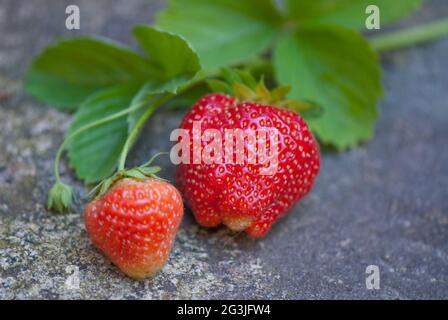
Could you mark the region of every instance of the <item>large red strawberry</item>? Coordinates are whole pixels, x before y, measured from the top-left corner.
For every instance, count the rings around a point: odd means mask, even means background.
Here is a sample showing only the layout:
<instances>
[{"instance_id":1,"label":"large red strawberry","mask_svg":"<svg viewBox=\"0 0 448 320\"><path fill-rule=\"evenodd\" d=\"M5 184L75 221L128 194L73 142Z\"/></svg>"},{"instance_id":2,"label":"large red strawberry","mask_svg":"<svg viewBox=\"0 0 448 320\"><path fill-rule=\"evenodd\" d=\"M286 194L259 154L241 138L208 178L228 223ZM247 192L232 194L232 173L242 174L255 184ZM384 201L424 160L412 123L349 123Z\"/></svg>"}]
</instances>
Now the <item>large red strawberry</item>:
<instances>
[{"instance_id":1,"label":"large red strawberry","mask_svg":"<svg viewBox=\"0 0 448 320\"><path fill-rule=\"evenodd\" d=\"M271 175L263 175L260 171L264 165L257 163L228 164L223 153L222 163L206 164L203 158L201 163L180 164L177 169L177 181L180 191L201 226L212 227L223 223L233 230L238 231L244 230L253 237L263 237L274 222L284 215L293 205L310 191L320 168L320 156L319 147L308 126L299 114L293 111L265 103L245 101L223 94L210 94L200 99L185 116L180 126L191 134L194 123L200 121L201 132L211 129L217 129L224 138L226 129L250 129L254 130L276 128L279 135L278 148L278 163L277 172ZM285 87L269 93L262 82L253 92L241 84L234 86L235 91L242 92L260 100L260 93L269 101L274 101L275 95L280 96L280 92L286 93ZM193 139L190 139L190 151L193 155ZM203 148L211 141L202 141ZM285 104L294 105L290 101ZM245 140L245 147L249 141Z\"/></svg>"},{"instance_id":2,"label":"large red strawberry","mask_svg":"<svg viewBox=\"0 0 448 320\"><path fill-rule=\"evenodd\" d=\"M141 279L154 274L162 268L167 261L175 236L183 215L183 205L181 196L175 187L160 179L151 178L135 179L135 168L133 173L124 175L132 178L121 178L117 181L109 181L112 186L106 193L89 203L85 209L85 222L86 228L94 244L116 265L126 274L132 278Z\"/></svg>"}]
</instances>

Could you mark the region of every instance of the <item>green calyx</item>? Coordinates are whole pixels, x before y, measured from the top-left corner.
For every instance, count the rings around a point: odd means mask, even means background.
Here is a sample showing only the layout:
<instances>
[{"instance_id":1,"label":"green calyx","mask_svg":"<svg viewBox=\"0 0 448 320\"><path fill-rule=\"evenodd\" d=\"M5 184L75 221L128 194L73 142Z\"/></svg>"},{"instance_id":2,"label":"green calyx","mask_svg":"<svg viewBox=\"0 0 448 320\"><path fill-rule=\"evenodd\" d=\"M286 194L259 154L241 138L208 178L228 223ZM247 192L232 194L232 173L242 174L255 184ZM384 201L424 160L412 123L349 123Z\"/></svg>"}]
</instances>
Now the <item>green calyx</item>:
<instances>
[{"instance_id":1,"label":"green calyx","mask_svg":"<svg viewBox=\"0 0 448 320\"><path fill-rule=\"evenodd\" d=\"M163 180L155 174L161 171L161 168L158 166L152 166L151 164L157 156L168 153L162 152L153 156L149 161L144 164L140 166L129 169L124 169L120 170L115 173L110 177L102 181L89 192L89 198L94 199L98 198L102 196L107 193L109 189L113 187L117 182L125 178L129 178L137 180L143 181L149 178L158 179Z\"/></svg>"},{"instance_id":2,"label":"green calyx","mask_svg":"<svg viewBox=\"0 0 448 320\"><path fill-rule=\"evenodd\" d=\"M69 186L59 181L54 184L54 185L51 189L48 196L47 205L48 210L54 210L60 213L64 213L70 208L72 204L73 192L72 187Z\"/></svg>"},{"instance_id":3,"label":"green calyx","mask_svg":"<svg viewBox=\"0 0 448 320\"><path fill-rule=\"evenodd\" d=\"M233 96L243 101L258 102L264 104L273 105L282 108L288 109L299 113L305 117L317 117L321 115L323 110L321 106L313 102L289 99L287 97L292 88L291 85L282 85L271 90L268 89L263 78L258 81L247 71L232 69L223 69L222 74L223 80L212 79L207 81L209 86L212 91L225 93Z\"/></svg>"}]
</instances>

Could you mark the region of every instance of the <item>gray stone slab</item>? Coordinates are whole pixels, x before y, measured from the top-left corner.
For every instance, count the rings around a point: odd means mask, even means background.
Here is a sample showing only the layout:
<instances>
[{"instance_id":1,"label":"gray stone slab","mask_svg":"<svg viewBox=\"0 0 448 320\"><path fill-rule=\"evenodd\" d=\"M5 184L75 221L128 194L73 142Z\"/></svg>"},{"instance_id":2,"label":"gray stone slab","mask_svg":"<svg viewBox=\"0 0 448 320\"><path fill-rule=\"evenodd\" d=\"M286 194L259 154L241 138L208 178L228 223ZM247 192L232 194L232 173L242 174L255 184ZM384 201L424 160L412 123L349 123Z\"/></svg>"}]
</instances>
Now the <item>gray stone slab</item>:
<instances>
[{"instance_id":1,"label":"gray stone slab","mask_svg":"<svg viewBox=\"0 0 448 320\"><path fill-rule=\"evenodd\" d=\"M75 185L78 197L75 210L67 215L53 215L44 209L46 193L51 185L52 159L70 120L70 116L38 103L23 93L21 86L22 75L33 56L57 37L93 33L107 36L134 45L129 32L133 23L150 23L156 11L164 6L163 1L127 0L111 1L1 0L0 8L0 299L50 298L149 298L284 298L293 299L330 298L389 299L448 298L448 73L448 39L421 46L383 55L384 80L386 91L374 140L348 153L324 153L322 169L313 193L294 208L293 212L274 226L268 236L260 240L250 239L244 235L233 235L223 228L208 230L199 228L187 211L168 264L155 278L139 282L126 278L91 245L83 225L82 198L86 190L63 164L63 178ZM147 126L131 157L136 164L153 152L169 148L168 133L178 125L183 112L157 113ZM448 15L446 0L428 1L423 11L400 25L410 25ZM82 12L82 32L70 32L64 29L65 7L69 3L79 4ZM368 265L378 265L381 272L381 289L376 291L366 290L365 270ZM80 290L69 290L65 285L69 265L78 266L80 273ZM163 163L165 177L173 177L174 167Z\"/></svg>"}]
</instances>

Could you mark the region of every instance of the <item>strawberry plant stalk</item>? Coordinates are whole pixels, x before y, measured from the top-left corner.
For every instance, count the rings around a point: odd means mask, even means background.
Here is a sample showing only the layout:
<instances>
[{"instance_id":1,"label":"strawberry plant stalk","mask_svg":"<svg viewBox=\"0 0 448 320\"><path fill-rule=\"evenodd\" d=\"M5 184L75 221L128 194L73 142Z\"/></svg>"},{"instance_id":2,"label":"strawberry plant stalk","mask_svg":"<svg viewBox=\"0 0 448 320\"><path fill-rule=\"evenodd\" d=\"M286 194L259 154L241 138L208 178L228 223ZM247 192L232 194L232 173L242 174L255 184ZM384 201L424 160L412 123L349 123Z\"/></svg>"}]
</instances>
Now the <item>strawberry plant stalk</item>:
<instances>
[{"instance_id":1,"label":"strawberry plant stalk","mask_svg":"<svg viewBox=\"0 0 448 320\"><path fill-rule=\"evenodd\" d=\"M126 140L120 156L118 167L118 171L124 170L127 157L128 154L132 145L136 139L142 127L157 108L170 100L174 95L170 93L162 96L153 103L152 103L138 120L134 127L132 129Z\"/></svg>"},{"instance_id":2,"label":"strawberry plant stalk","mask_svg":"<svg viewBox=\"0 0 448 320\"><path fill-rule=\"evenodd\" d=\"M60 146L58 150L55 158L54 167L54 175L57 182L60 182L59 168L59 164L62 154L65 149L66 145L74 138L83 132L106 123L122 117L127 115L132 112L137 110L145 104L141 103L130 107L117 113L111 115L90 123L80 128L67 137Z\"/></svg>"},{"instance_id":3,"label":"strawberry plant stalk","mask_svg":"<svg viewBox=\"0 0 448 320\"><path fill-rule=\"evenodd\" d=\"M370 42L374 49L380 52L396 49L425 42L439 38L444 36L448 36L448 19L443 19L438 21L403 30L401 30L372 38Z\"/></svg>"},{"instance_id":4,"label":"strawberry plant stalk","mask_svg":"<svg viewBox=\"0 0 448 320\"><path fill-rule=\"evenodd\" d=\"M53 170L54 170L55 183L48 195L47 207L50 209L55 209L60 212L63 212L71 206L72 198L72 191L71 187L63 183L61 180L59 172L59 165L62 154L69 142L78 135L90 129L104 124L127 115L135 111L144 106L145 102L141 102L126 109L88 124L78 129L64 139L57 152L55 157Z\"/></svg>"}]
</instances>

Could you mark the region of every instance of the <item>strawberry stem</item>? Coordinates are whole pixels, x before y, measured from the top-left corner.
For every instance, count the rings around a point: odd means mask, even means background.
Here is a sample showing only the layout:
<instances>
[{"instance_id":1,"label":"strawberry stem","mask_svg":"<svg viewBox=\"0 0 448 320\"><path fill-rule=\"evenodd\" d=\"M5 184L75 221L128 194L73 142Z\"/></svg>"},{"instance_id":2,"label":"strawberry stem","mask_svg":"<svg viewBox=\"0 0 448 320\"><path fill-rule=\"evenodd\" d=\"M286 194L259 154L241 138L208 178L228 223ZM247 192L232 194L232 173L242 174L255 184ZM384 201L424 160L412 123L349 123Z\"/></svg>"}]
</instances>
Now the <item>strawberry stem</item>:
<instances>
[{"instance_id":1,"label":"strawberry stem","mask_svg":"<svg viewBox=\"0 0 448 320\"><path fill-rule=\"evenodd\" d=\"M424 25L418 26L404 30L400 30L392 33L372 38L370 41L374 49L381 52L396 49L407 46L418 44L442 37L448 36L448 19L443 19L438 21L432 22Z\"/></svg>"},{"instance_id":2,"label":"strawberry stem","mask_svg":"<svg viewBox=\"0 0 448 320\"><path fill-rule=\"evenodd\" d=\"M71 187L61 182L59 171L59 165L62 154L68 142L75 137L85 131L108 122L124 116L142 107L145 103L139 103L119 112L90 123L74 131L74 132L64 139L57 152L54 163L54 174L56 181L48 194L47 205L48 209L53 209L61 213L62 213L71 207L73 194Z\"/></svg>"},{"instance_id":3,"label":"strawberry stem","mask_svg":"<svg viewBox=\"0 0 448 320\"><path fill-rule=\"evenodd\" d=\"M152 103L138 120L134 127L132 129L126 140L121 153L118 166L118 171L121 171L125 169L126 159L132 145L135 141L141 129L148 119L159 106L165 103L172 98L173 94L169 93L162 96L153 103Z\"/></svg>"},{"instance_id":4,"label":"strawberry stem","mask_svg":"<svg viewBox=\"0 0 448 320\"><path fill-rule=\"evenodd\" d=\"M60 183L61 181L59 173L59 165L62 154L68 142L78 135L88 130L106 123L127 115L132 112L137 110L142 107L145 103L139 103L119 112L90 123L74 131L74 132L64 139L63 143L60 146L57 152L54 163L54 175L56 179L56 183Z\"/></svg>"}]
</instances>

